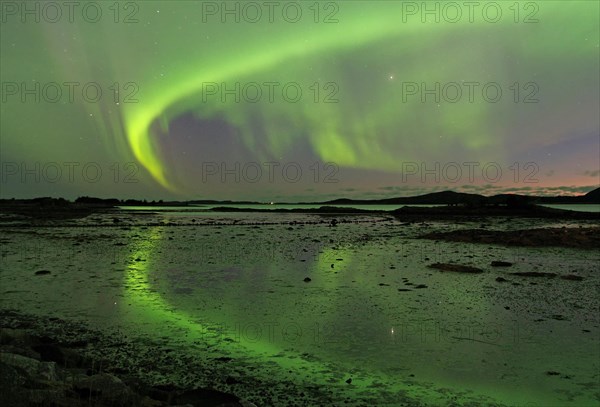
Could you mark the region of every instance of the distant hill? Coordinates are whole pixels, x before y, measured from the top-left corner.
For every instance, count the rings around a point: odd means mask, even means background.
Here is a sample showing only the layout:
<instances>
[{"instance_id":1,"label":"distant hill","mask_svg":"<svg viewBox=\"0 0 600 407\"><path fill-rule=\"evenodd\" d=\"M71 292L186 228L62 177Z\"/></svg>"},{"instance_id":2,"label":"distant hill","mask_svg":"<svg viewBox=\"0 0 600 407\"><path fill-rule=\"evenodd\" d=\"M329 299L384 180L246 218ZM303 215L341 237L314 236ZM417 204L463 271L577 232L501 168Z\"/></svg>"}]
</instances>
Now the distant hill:
<instances>
[{"instance_id":1,"label":"distant hill","mask_svg":"<svg viewBox=\"0 0 600 407\"><path fill-rule=\"evenodd\" d=\"M551 197L533 196L514 194L501 194L488 197L478 194L462 193L451 191L447 191L432 193L411 197L403 197L369 200L337 199L318 203L318 204L335 205L382 205L386 204L399 205L437 204L448 205L467 204L474 205L515 204L519 205L526 204L550 204L591 203L600 203L600 187L580 196L555 196Z\"/></svg>"},{"instance_id":2,"label":"distant hill","mask_svg":"<svg viewBox=\"0 0 600 407\"><path fill-rule=\"evenodd\" d=\"M537 197L533 196L528 198L532 199L532 201L536 203L551 204L558 204L565 203L563 204L576 203L600 203L600 188L597 188L581 196L563 196L541 197Z\"/></svg>"},{"instance_id":3,"label":"distant hill","mask_svg":"<svg viewBox=\"0 0 600 407\"><path fill-rule=\"evenodd\" d=\"M591 202L600 203L600 188L597 188L593 190L584 195L583 200L587 202Z\"/></svg>"},{"instance_id":4,"label":"distant hill","mask_svg":"<svg viewBox=\"0 0 600 407\"><path fill-rule=\"evenodd\" d=\"M339 199L318 203L321 204L343 204L359 204L363 205L374 204L388 204L397 205L418 204L457 204L473 202L482 202L486 200L486 197L477 194L461 193L450 191L445 191L441 192L432 193L411 197L401 197L372 200L363 200Z\"/></svg>"},{"instance_id":5,"label":"distant hill","mask_svg":"<svg viewBox=\"0 0 600 407\"><path fill-rule=\"evenodd\" d=\"M450 191L444 191L409 197L399 197L369 200L360 200L343 198L321 202L309 202L305 204L322 205L400 205L457 205L464 204L472 206L493 205L501 205L548 204L595 203L600 204L600 188L597 188L581 196L534 196L514 194L501 194L487 197L483 195ZM74 205L85 206L111 207L120 205L127 206L156 206L221 205L261 204L260 202L246 201L193 200L189 201L150 201L134 199L104 199L84 196L76 199ZM32 205L45 207L56 206L72 206L71 202L61 198L42 197L31 199L0 199L0 208L18 205Z\"/></svg>"}]
</instances>

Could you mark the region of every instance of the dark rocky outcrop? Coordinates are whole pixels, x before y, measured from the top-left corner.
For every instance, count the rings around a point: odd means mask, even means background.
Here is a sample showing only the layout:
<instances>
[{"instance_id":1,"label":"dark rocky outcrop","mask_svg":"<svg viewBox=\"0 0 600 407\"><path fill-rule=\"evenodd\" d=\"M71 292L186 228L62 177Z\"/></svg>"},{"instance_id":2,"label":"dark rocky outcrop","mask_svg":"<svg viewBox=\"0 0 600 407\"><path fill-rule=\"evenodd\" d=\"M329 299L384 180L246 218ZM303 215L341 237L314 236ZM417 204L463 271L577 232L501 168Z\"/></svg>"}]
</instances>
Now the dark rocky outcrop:
<instances>
[{"instance_id":1,"label":"dark rocky outcrop","mask_svg":"<svg viewBox=\"0 0 600 407\"><path fill-rule=\"evenodd\" d=\"M436 269L441 271L450 272L464 273L473 274L483 273L483 270L479 268L464 265L447 263L435 263L428 266L428 267Z\"/></svg>"},{"instance_id":2,"label":"dark rocky outcrop","mask_svg":"<svg viewBox=\"0 0 600 407\"><path fill-rule=\"evenodd\" d=\"M580 248L585 249L595 249L600 246L600 227L573 228L547 228L507 231L492 231L484 229L470 229L456 230L448 232L435 232L424 234L419 238L438 240L473 243L498 244L508 246L516 246L539 247L550 246Z\"/></svg>"},{"instance_id":3,"label":"dark rocky outcrop","mask_svg":"<svg viewBox=\"0 0 600 407\"><path fill-rule=\"evenodd\" d=\"M159 407L171 405L230 407L249 407L255 404L244 401L232 394L209 388L184 388L173 385L156 386L136 378L130 374L124 374L121 378L118 372L122 370L105 361L88 358L83 353L89 344L86 339L72 340L59 339L32 333L31 329L17 328L17 329L0 326L0 405L13 407L42 406L72 407L76 406L119 407L139 406L144 407ZM95 334L82 331L83 336ZM49 322L57 322L56 318ZM9 314L14 318L16 314Z\"/></svg>"}]
</instances>

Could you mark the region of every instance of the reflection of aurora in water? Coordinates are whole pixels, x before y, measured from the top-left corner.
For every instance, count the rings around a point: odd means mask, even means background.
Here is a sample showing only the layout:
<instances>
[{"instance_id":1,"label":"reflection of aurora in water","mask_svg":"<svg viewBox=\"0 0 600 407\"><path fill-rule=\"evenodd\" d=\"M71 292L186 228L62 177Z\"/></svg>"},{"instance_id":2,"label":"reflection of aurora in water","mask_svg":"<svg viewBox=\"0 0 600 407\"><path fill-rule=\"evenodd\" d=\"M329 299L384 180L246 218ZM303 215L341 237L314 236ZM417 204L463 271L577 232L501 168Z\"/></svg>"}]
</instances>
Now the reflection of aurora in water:
<instances>
[{"instance_id":1,"label":"reflection of aurora in water","mask_svg":"<svg viewBox=\"0 0 600 407\"><path fill-rule=\"evenodd\" d=\"M139 322L141 317L151 330L161 327L166 329L173 328L180 328L184 330L187 341L207 340L216 339L221 346L227 347L227 351L238 354L240 346L246 352L250 352L252 357L266 357L280 354L282 350L266 340L253 340L246 335L231 335L227 337L221 326L216 325L210 326L203 323L196 322L192 316L183 311L173 309L152 286L149 277L149 269L153 263L153 257L157 256L163 234L163 228L152 228L145 239L136 245L130 257L125 286L125 298L127 302L136 308L136 321ZM305 361L299 358L283 358L279 357L276 362L282 367L295 370L296 374L303 370L306 378L306 372L325 372L332 369L324 364ZM360 387L366 387L370 384L368 378L364 379ZM313 377L313 373L309 373L309 377Z\"/></svg>"},{"instance_id":2,"label":"reflection of aurora in water","mask_svg":"<svg viewBox=\"0 0 600 407\"><path fill-rule=\"evenodd\" d=\"M248 361L264 368L263 374L330 387L340 384L349 376L354 378L352 392L372 391L376 386L392 394L402 394L423 401L429 400L436 405L440 399L439 388L450 388L466 392L461 396L470 401L479 394L493 395L506 402L521 400L520 396L501 388L489 389L489 383L466 382L468 390L460 387L460 376L451 380L436 369L436 355L441 356L441 352L459 351L454 357L457 371L468 368L472 357L503 359L508 351L500 346L463 344L435 339L437 333L427 332L429 342L418 347L405 341L407 335L414 337L420 335L406 324L412 313L418 321L419 315L432 315L429 311L418 310L409 303L398 303L396 309L404 309L398 316L389 310L390 297L373 295L373 279L364 270L364 257L374 257L369 262L374 269L388 269L389 251L378 252L371 244L364 247L329 244L306 266L312 282L293 289L313 290L303 297L282 295L278 297L279 309L271 312L265 321L260 314L273 304L232 291L250 284L241 267L233 266L228 269L225 283L204 283L202 296L217 295L225 306L219 310L187 309L189 305L170 294L162 275L153 275L156 270L169 262L159 260L169 249L165 244L167 228L150 228L134 246L130 256L125 288L125 300L135 308L125 313L135 317L133 323L145 325L153 336L158 328L163 336L169 336L175 341L211 343L223 354ZM442 288L441 294L434 294L433 301L443 298L451 298L455 318L461 319L461 309L476 307L482 315L493 315L492 304L486 304L485 299L465 297L460 282ZM314 344L315 331L294 346L268 333L268 327L296 326L306 334L306 327L317 326L322 342ZM402 347L406 348L405 365L410 366L421 359L422 367L419 382L405 379L408 367L399 366L395 358ZM360 331L351 332L356 323L373 331L379 330L388 336L387 346L375 337L370 344ZM338 294L335 288L347 286L351 281L356 285L352 295L363 299L363 307L353 308L352 301ZM260 336L252 329L238 330L242 320L253 326L266 328ZM379 360L388 353L391 358L387 365ZM465 362L460 362L460 351L468 355ZM372 314L360 310L372 308L380 311ZM201 285L197 280L190 280L196 290ZM490 333L481 339L496 340ZM252 269L253 261L247 260L246 268ZM288 260L290 274L296 271ZM334 332L330 327L341 327L341 332ZM491 320L481 326L494 327ZM428 301L423 298L421 307L427 307ZM380 359L369 361L374 354ZM462 311L465 319L470 313ZM220 291L226 286L231 291ZM317 300L318 308L311 304ZM316 297L326 297L320 301Z\"/></svg>"}]
</instances>

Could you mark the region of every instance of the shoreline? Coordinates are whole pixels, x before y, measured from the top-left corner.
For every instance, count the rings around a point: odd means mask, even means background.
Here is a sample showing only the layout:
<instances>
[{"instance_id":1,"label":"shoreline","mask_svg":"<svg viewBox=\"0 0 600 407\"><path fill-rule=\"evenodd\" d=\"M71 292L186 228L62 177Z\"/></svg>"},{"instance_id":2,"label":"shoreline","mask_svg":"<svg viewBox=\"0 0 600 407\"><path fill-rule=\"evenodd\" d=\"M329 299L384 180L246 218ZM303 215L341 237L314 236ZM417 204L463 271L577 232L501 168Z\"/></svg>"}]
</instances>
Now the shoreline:
<instances>
[{"instance_id":1,"label":"shoreline","mask_svg":"<svg viewBox=\"0 0 600 407\"><path fill-rule=\"evenodd\" d=\"M256 378L221 374L235 369L227 366L231 358L216 358L210 366L202 365L201 359L189 354L180 354L174 349L165 348L158 341L130 338L119 332L111 332L90 328L87 323L67 320L49 316L43 317L3 308L0 315L0 404L14 407L29 406L134 406L151 407L176 406L254 407L264 405L308 405L316 402L334 406L334 401L319 389L298 388L294 383L265 383ZM240 397L240 394L254 394L249 397Z\"/></svg>"},{"instance_id":2,"label":"shoreline","mask_svg":"<svg viewBox=\"0 0 600 407\"><path fill-rule=\"evenodd\" d=\"M187 388L171 384L152 383L134 371L143 369L142 359L128 366L120 366L124 361L114 360L120 347L125 354L135 349L135 345L126 337L90 329L86 324L68 321L53 317L42 317L25 314L13 310L1 309L0 314L0 367L2 386L0 401L3 405L18 406L40 405L65 406L138 406L157 407L171 405L202 405L251 407L255 405L242 400L233 394L209 388ZM134 354L131 362L137 358Z\"/></svg>"},{"instance_id":3,"label":"shoreline","mask_svg":"<svg viewBox=\"0 0 600 407\"><path fill-rule=\"evenodd\" d=\"M214 213L307 214L313 214L326 216L343 215L388 215L402 220L413 221L442 220L461 220L467 218L494 218L498 217L517 218L600 220L600 212L590 212L559 209L532 204L513 206L491 205L444 205L428 207L412 206L408 204L397 205L396 209L390 210L355 208L346 204L325 204L317 208L247 208L231 206L218 206L210 208L192 208L182 210L183 212ZM145 209L129 209L125 206L83 204L45 205L38 203L25 203L14 204L3 202L0 206L0 214L4 215L7 219L28 220L37 225L47 220L52 221L72 219L79 219L98 214L129 214L144 215L161 213L150 206Z\"/></svg>"}]
</instances>

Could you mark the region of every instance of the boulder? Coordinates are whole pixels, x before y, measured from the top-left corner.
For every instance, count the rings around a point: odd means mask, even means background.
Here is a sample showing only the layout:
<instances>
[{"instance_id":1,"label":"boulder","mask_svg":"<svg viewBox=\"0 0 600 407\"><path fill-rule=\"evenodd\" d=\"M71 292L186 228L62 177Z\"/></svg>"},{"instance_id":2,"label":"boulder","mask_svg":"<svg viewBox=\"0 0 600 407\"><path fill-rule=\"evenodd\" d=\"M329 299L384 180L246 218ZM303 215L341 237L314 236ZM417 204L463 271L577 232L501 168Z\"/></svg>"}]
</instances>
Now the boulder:
<instances>
[{"instance_id":1,"label":"boulder","mask_svg":"<svg viewBox=\"0 0 600 407\"><path fill-rule=\"evenodd\" d=\"M74 382L73 386L76 392L83 397L93 397L100 398L108 402L117 405L131 405L134 395L130 388L124 384L122 380L113 375L105 373L101 373L90 376L80 378Z\"/></svg>"},{"instance_id":2,"label":"boulder","mask_svg":"<svg viewBox=\"0 0 600 407\"><path fill-rule=\"evenodd\" d=\"M552 278L556 276L556 274L554 273L540 272L529 271L531 272L518 272L510 273L513 275L525 277L541 277Z\"/></svg>"},{"instance_id":3,"label":"boulder","mask_svg":"<svg viewBox=\"0 0 600 407\"><path fill-rule=\"evenodd\" d=\"M178 404L188 404L194 406L235 407L240 407L239 398L233 395L210 389L194 389L192 390L188 390L176 396L175 401Z\"/></svg>"},{"instance_id":4,"label":"boulder","mask_svg":"<svg viewBox=\"0 0 600 407\"><path fill-rule=\"evenodd\" d=\"M512 264L511 262L503 261L492 261L491 264L492 267L508 267L512 266Z\"/></svg>"},{"instance_id":5,"label":"boulder","mask_svg":"<svg viewBox=\"0 0 600 407\"><path fill-rule=\"evenodd\" d=\"M35 275L47 275L51 274L51 271L47 270L39 270L35 272Z\"/></svg>"},{"instance_id":6,"label":"boulder","mask_svg":"<svg viewBox=\"0 0 600 407\"><path fill-rule=\"evenodd\" d=\"M464 273L475 274L479 273L483 273L483 270L475 267L457 264L445 263L435 263L428 266L428 267L440 270L441 271L453 272Z\"/></svg>"},{"instance_id":7,"label":"boulder","mask_svg":"<svg viewBox=\"0 0 600 407\"><path fill-rule=\"evenodd\" d=\"M56 369L56 364L53 362L43 362L21 355L9 353L0 353L0 362L13 367L25 373L27 377L33 381L41 380L50 381L58 381L59 379Z\"/></svg>"}]
</instances>

